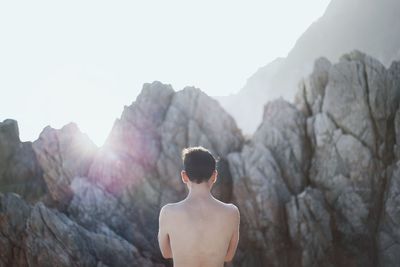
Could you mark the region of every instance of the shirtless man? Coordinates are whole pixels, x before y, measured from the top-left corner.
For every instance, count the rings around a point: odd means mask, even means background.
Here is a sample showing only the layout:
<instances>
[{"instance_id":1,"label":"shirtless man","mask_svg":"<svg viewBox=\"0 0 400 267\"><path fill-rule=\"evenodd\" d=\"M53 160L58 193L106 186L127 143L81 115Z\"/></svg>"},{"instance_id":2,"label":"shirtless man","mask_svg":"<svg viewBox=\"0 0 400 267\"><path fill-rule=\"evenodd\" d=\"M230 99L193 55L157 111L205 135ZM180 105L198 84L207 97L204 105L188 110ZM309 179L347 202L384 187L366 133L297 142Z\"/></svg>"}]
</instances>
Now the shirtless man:
<instances>
[{"instance_id":1,"label":"shirtless man","mask_svg":"<svg viewBox=\"0 0 400 267\"><path fill-rule=\"evenodd\" d=\"M188 188L189 192L186 198L179 202L167 204L160 210L158 239L161 252L164 258L173 258L174 267L223 267L224 263L232 260L237 248L239 237L239 232L240 216L238 208L232 204L227 204L220 201L213 197L210 191L217 178L216 161L210 152L202 147L183 148L182 157L184 168L181 172L181 178Z\"/></svg>"}]
</instances>

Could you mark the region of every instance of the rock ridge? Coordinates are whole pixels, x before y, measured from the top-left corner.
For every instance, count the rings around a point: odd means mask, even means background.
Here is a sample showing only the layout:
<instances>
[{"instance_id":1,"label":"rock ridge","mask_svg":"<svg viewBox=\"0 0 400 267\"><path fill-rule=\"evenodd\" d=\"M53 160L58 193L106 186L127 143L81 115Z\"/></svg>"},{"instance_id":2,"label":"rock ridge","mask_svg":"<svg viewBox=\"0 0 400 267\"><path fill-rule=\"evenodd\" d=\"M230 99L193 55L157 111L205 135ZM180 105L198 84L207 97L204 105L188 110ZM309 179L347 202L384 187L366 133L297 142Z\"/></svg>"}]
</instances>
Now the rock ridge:
<instances>
[{"instance_id":1,"label":"rock ridge","mask_svg":"<svg viewBox=\"0 0 400 267\"><path fill-rule=\"evenodd\" d=\"M184 147L198 145L206 146L218 159L219 178L213 192L218 199L236 204L241 212L241 227L239 247L232 266L396 266L400 259L397 252L400 244L400 148L400 62L394 61L389 68L373 58L356 50L343 55L335 64L323 57L316 60L311 74L300 81L294 103L280 98L265 103L262 121L252 137L244 136L232 117L214 100L193 85L176 92L170 85L156 81L144 84L141 93L131 105L125 106L120 118L116 119L104 146L97 148L73 122L60 129L45 128L37 140L32 143L20 144L16 120L7 120L0 123L0 185L10 183L10 178L42 183L39 196L32 197L26 187L17 194L5 193L0 196L0 266L47 266L42 259L49 258L54 266L122 266L130 263L139 266L173 266L162 258L157 244L158 212L165 203L179 201L185 196L186 190L180 180L181 161L180 152ZM18 174L16 166L26 166L34 176Z\"/></svg>"}]
</instances>

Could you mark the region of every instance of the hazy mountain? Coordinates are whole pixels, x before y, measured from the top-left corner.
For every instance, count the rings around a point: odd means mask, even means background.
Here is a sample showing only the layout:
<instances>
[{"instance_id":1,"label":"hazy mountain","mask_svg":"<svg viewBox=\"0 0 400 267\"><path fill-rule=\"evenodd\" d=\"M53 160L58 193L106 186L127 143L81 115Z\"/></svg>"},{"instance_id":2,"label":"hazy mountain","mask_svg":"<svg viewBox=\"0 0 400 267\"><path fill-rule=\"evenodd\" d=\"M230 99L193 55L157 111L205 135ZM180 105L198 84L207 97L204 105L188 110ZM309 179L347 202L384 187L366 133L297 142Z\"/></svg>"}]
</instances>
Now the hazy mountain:
<instances>
[{"instance_id":1,"label":"hazy mountain","mask_svg":"<svg viewBox=\"0 0 400 267\"><path fill-rule=\"evenodd\" d=\"M299 39L286 58L280 58L257 70L255 74L248 79L246 84L239 93L228 96L214 96L228 112L233 115L241 129L246 133L253 133L261 121L263 107L267 102L280 96L292 102L300 80L311 72L314 60L322 55L332 61L337 61L340 55L349 51L356 49L375 57L388 67L393 60L400 58L400 0L332 0L323 16L311 25Z\"/></svg>"}]
</instances>

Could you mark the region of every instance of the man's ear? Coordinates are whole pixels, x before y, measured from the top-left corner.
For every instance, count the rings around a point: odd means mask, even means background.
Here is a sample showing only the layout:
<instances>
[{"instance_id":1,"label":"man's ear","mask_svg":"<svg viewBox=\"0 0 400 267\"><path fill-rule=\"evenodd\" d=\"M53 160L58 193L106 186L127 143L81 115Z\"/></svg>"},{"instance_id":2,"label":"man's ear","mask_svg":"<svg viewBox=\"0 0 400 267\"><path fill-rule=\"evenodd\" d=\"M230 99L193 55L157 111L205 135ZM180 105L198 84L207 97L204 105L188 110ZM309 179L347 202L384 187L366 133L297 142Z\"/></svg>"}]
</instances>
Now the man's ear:
<instances>
[{"instance_id":1,"label":"man's ear","mask_svg":"<svg viewBox=\"0 0 400 267\"><path fill-rule=\"evenodd\" d=\"M181 176L183 183L186 183L184 184L188 183L189 179L187 175L185 170L182 170L181 172Z\"/></svg>"},{"instance_id":2,"label":"man's ear","mask_svg":"<svg viewBox=\"0 0 400 267\"><path fill-rule=\"evenodd\" d=\"M214 184L217 180L218 171L216 170L214 170L214 172L212 176L213 182Z\"/></svg>"}]
</instances>

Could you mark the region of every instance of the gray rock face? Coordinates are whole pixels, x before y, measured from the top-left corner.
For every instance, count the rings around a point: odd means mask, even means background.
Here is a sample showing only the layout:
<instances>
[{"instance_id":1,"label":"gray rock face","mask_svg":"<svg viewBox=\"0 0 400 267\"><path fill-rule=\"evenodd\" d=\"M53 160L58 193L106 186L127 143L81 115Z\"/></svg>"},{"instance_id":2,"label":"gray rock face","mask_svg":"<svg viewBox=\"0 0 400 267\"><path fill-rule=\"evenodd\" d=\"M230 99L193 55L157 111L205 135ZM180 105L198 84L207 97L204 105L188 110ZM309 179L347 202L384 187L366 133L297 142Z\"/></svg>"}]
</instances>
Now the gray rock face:
<instances>
[{"instance_id":1,"label":"gray rock face","mask_svg":"<svg viewBox=\"0 0 400 267\"><path fill-rule=\"evenodd\" d=\"M289 189L293 193L299 193L303 190L306 183L306 173L309 165L310 155L310 145L306 135L306 118L297 108L281 98L267 103L264 110L263 122L253 136L252 141L257 144L262 144L270 149L276 159L280 169L282 177Z\"/></svg>"},{"instance_id":2,"label":"gray rock face","mask_svg":"<svg viewBox=\"0 0 400 267\"><path fill-rule=\"evenodd\" d=\"M104 146L97 149L73 123L58 130L47 127L33 146L30 154L21 148L16 122L8 120L0 124L1 182L13 176L28 178L15 172L3 172L18 166L36 166L52 198L44 203L28 204L14 194L0 195L0 266L171 266L171 262L162 259L157 242L158 216L161 206L168 202L180 201L187 191L180 179L181 151L184 147L199 145L209 148L218 158L219 177L213 193L221 200L236 203L241 213L241 226L239 247L232 266L397 266L399 261L400 225L399 195L400 189L400 108L400 62L395 62L388 68L365 54L355 51L343 56L338 63L332 64L324 57L316 61L313 73L301 81L294 104L280 98L265 104L262 122L251 138L244 137L233 120L218 103L196 88L191 87L175 92L171 86L156 82L145 84L141 93L116 121ZM21 195L28 198L29 194L26 189Z\"/></svg>"},{"instance_id":3,"label":"gray rock face","mask_svg":"<svg viewBox=\"0 0 400 267\"><path fill-rule=\"evenodd\" d=\"M374 59L359 52L355 51L342 57L338 63L333 64L322 58L316 61L314 72L301 83L294 103L296 108L282 99L271 101L266 104L263 121L251 139L245 143L242 151L229 154L228 158L234 182L234 197L244 213L243 219L242 250L246 251L240 261L246 266L379 266L392 266L396 259L393 250L381 248L383 241L377 241L380 227L393 234L397 226L382 224L380 215L386 205L395 205L395 197L384 198L390 173L390 166L398 160L397 132L400 127L398 111L400 93L398 63L394 64L388 69ZM385 240L385 245L396 243L397 239ZM259 261L259 265L251 261L255 258Z\"/></svg>"},{"instance_id":4,"label":"gray rock face","mask_svg":"<svg viewBox=\"0 0 400 267\"><path fill-rule=\"evenodd\" d=\"M70 188L70 184L75 176L86 176L91 163L96 152L97 148L86 135L80 132L76 124L71 123L58 130L54 129L48 126L43 130L38 139L33 144L33 148L38 159L39 164L44 172L43 177L48 187L52 200L58 205L62 206L68 203L72 197L72 193Z\"/></svg>"},{"instance_id":5,"label":"gray rock face","mask_svg":"<svg viewBox=\"0 0 400 267\"><path fill-rule=\"evenodd\" d=\"M80 226L61 213L47 208L40 202L32 206L25 203L21 198L14 194L10 193L4 195L0 193L0 239L0 245L2 249L0 255L0 266L96 266L127 266L128 262L130 266L158 266L139 254L138 250L126 241L122 239L105 226L97 232L91 232Z\"/></svg>"},{"instance_id":6,"label":"gray rock face","mask_svg":"<svg viewBox=\"0 0 400 267\"><path fill-rule=\"evenodd\" d=\"M302 192L307 181L306 173L310 163L310 146L306 137L306 117L293 105L282 99L278 99L265 105L263 122L258 128L252 139L244 146L241 152L232 153L228 155L229 164L234 180L234 191L237 202L245 211L243 218L244 229L242 237L249 242L243 242L242 250L249 250L248 255L258 253L252 257L259 257L261 264L271 266L285 266L289 264L288 257L282 257L289 250L284 211L285 203L290 200L290 195ZM246 247L253 243L255 247ZM270 244L275 244L272 248Z\"/></svg>"},{"instance_id":7,"label":"gray rock face","mask_svg":"<svg viewBox=\"0 0 400 267\"><path fill-rule=\"evenodd\" d=\"M399 94L395 87L388 85L386 68L375 60L358 52L353 53L343 57L339 63L332 67L329 78L329 82L326 88L322 111L330 115L332 119L336 122L341 129L354 136L373 151L378 157L383 157L387 147L384 142L387 141L393 142L393 140L387 140L388 130L388 120L393 120L393 116L397 107ZM342 99L346 102L339 104L336 102L338 98Z\"/></svg>"},{"instance_id":8,"label":"gray rock face","mask_svg":"<svg viewBox=\"0 0 400 267\"><path fill-rule=\"evenodd\" d=\"M325 58L321 57L315 61L314 66L314 71L307 77L300 81L299 88L295 97L295 103L302 103L298 107L305 115L309 116L321 112L322 105L322 101L324 97L325 93L325 88L328 82L329 75L329 71L331 67L331 63Z\"/></svg>"},{"instance_id":9,"label":"gray rock face","mask_svg":"<svg viewBox=\"0 0 400 267\"><path fill-rule=\"evenodd\" d=\"M199 145L207 147L219 158L218 166L219 176L213 193L222 201L231 201L233 192L230 172L226 155L231 152L239 149L243 142L243 138L233 119L221 108L217 102L196 88L188 87L178 92L174 91L171 86L156 82L145 84L141 93L132 105L126 106L122 115L116 122L104 146L98 150L85 134L81 133L75 123L71 123L58 130L46 127L38 139L32 145L43 173L44 180L49 189L50 200L46 204L56 208L68 215L70 219L91 232L96 233L105 229L129 244L133 244L139 253L155 263L169 264L161 256L157 242L158 216L161 206L168 202L181 200L185 197L186 189L180 178L181 164L181 152L184 147Z\"/></svg>"},{"instance_id":10,"label":"gray rock face","mask_svg":"<svg viewBox=\"0 0 400 267\"><path fill-rule=\"evenodd\" d=\"M286 58L279 58L260 68L248 79L245 85L238 93L227 96L215 97L228 112L233 116L244 133L253 134L262 120L263 107L266 102L281 97L291 102L293 101L299 81L312 72L313 64L316 59L322 56L332 61L336 61L343 53L356 49L375 57L388 68L393 60L400 60L400 33L393 33L392 29L400 28L400 1L394 0L384 0L380 1L370 0L331 0L323 15L317 20L304 32Z\"/></svg>"},{"instance_id":11,"label":"gray rock face","mask_svg":"<svg viewBox=\"0 0 400 267\"><path fill-rule=\"evenodd\" d=\"M34 202L44 197L47 192L47 187L43 179L43 175L42 170L39 165L35 154L32 148L32 142L20 142L19 135L18 125L15 120L7 119L0 123L0 192L15 192L24 196L27 201Z\"/></svg>"},{"instance_id":12,"label":"gray rock face","mask_svg":"<svg viewBox=\"0 0 400 267\"><path fill-rule=\"evenodd\" d=\"M395 82L398 78L393 78L392 67L388 70L377 61L356 51L342 57L341 61L331 67L327 84L324 91L321 112L312 115L308 120L309 130L314 148L314 154L310 171L310 179L312 183L323 191L327 201L334 211L335 226L332 230L338 238L336 250L340 264L349 264L349 262L365 266L376 266L379 260L376 239L386 182L389 177L386 169L396 160L393 149L395 142L394 117L398 108L400 88ZM304 107L304 103L299 105ZM314 103L305 103L311 105Z\"/></svg>"},{"instance_id":13,"label":"gray rock face","mask_svg":"<svg viewBox=\"0 0 400 267\"><path fill-rule=\"evenodd\" d=\"M284 203L289 200L290 194L288 189L282 177L280 169L270 150L262 145L250 143L244 146L243 151L229 154L228 157L229 164L234 181L234 193L235 201L238 205L241 213L241 231L239 249L244 251L242 257L238 258L239 266L287 266L287 258L283 257L287 251L286 229L284 215Z\"/></svg>"},{"instance_id":14,"label":"gray rock face","mask_svg":"<svg viewBox=\"0 0 400 267\"><path fill-rule=\"evenodd\" d=\"M290 238L299 254L301 254L294 258L299 258L300 262L296 262L302 266L334 266L334 253L333 238L331 230L331 216L329 212L329 208L325 202L324 196L318 189L306 188L301 194L292 197L290 201L286 205L287 220Z\"/></svg>"},{"instance_id":15,"label":"gray rock face","mask_svg":"<svg viewBox=\"0 0 400 267\"><path fill-rule=\"evenodd\" d=\"M344 241L344 245L347 246L354 244L353 250L357 248L366 255L357 255L356 259L367 259L371 262L370 258L373 247L365 248L357 241L360 239L370 240L367 244L371 244L374 235L372 231L376 224L376 218L370 218L371 214L377 212L374 207L378 202L380 197L378 193L382 186L381 179L382 181L381 173L383 166L363 144L351 135L345 134L339 129L333 128L323 133L330 136L332 142L322 143L321 147L316 147L315 154L310 173L310 180L319 188L324 189L329 204L333 206L337 215L337 230ZM323 119L327 119L321 114L316 120ZM316 126L320 123L316 121Z\"/></svg>"},{"instance_id":16,"label":"gray rock face","mask_svg":"<svg viewBox=\"0 0 400 267\"><path fill-rule=\"evenodd\" d=\"M142 92L131 106L125 108L121 118L117 120L104 146L99 151L90 167L87 177L75 178L72 183L73 197L68 210L72 217L86 226L94 226L100 222L105 224L122 237L136 245L141 252L152 255L155 262L165 262L161 257L157 241L158 221L159 210L164 204L181 200L185 197L186 189L180 178L180 172L182 168L181 151L185 147L199 144L208 148L221 159L218 164L219 176L214 192L222 201L230 201L232 197L232 180L225 155L240 148L243 138L233 119L220 107L218 103L196 88L188 87L176 93L170 86L157 82L144 85Z\"/></svg>"},{"instance_id":17,"label":"gray rock face","mask_svg":"<svg viewBox=\"0 0 400 267\"><path fill-rule=\"evenodd\" d=\"M108 192L103 188L90 182L87 177L75 177L70 185L73 192L73 197L68 208L68 213L73 220L91 231L97 231L105 226L132 244L137 244L137 248L149 255L149 251L153 251L154 256L158 244L147 240L148 237L154 235L155 230L143 227L139 229L137 221L131 218L139 216L138 212L133 211L131 207L122 205L118 198Z\"/></svg>"},{"instance_id":18,"label":"gray rock face","mask_svg":"<svg viewBox=\"0 0 400 267\"><path fill-rule=\"evenodd\" d=\"M378 232L378 244L379 266L396 266L400 261L400 256L399 252L400 246L400 167L399 169L400 162L398 161L393 170L389 180L388 181L384 201L384 206Z\"/></svg>"}]
</instances>

